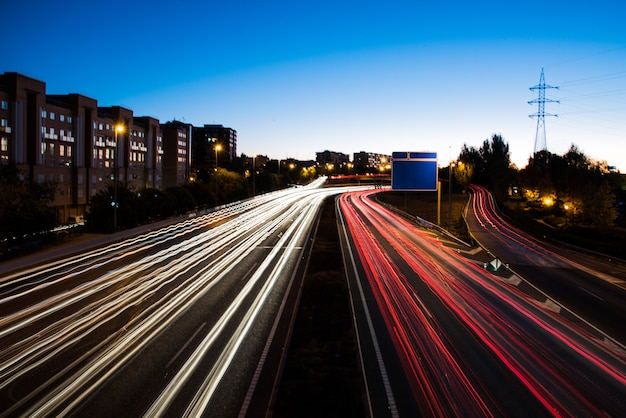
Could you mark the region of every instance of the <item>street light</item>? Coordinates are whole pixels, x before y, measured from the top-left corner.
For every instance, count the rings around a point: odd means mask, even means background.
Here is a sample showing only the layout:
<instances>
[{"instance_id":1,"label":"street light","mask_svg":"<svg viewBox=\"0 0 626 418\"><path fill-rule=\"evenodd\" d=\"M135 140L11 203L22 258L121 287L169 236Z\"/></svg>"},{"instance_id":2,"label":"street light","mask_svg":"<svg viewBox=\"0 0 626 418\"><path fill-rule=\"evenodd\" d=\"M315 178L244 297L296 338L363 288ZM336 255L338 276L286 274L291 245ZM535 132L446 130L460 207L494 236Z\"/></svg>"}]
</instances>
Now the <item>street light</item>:
<instances>
[{"instance_id":1,"label":"street light","mask_svg":"<svg viewBox=\"0 0 626 418\"><path fill-rule=\"evenodd\" d=\"M218 152L222 150L222 146L220 144L216 144L214 148L215 150L216 167L216 171L218 168Z\"/></svg>"},{"instance_id":2,"label":"street light","mask_svg":"<svg viewBox=\"0 0 626 418\"><path fill-rule=\"evenodd\" d=\"M452 228L451 227L451 211L452 205L451 201L452 181L452 174L455 163L451 161L449 165L449 172L448 193L448 229Z\"/></svg>"},{"instance_id":3,"label":"street light","mask_svg":"<svg viewBox=\"0 0 626 418\"><path fill-rule=\"evenodd\" d=\"M218 190L218 183L217 179L218 165L218 151L221 151L222 148L220 144L216 144L214 147L215 153L216 166L215 171L215 188L216 200L217 202Z\"/></svg>"},{"instance_id":4,"label":"street light","mask_svg":"<svg viewBox=\"0 0 626 418\"><path fill-rule=\"evenodd\" d=\"M256 155L257 154L253 155L253 190L253 198L256 194L255 175L255 163Z\"/></svg>"},{"instance_id":5,"label":"street light","mask_svg":"<svg viewBox=\"0 0 626 418\"><path fill-rule=\"evenodd\" d=\"M117 201L117 192L118 174L119 170L118 169L118 152L119 148L118 145L118 133L124 133L124 125L118 123L114 128L115 143L114 156L114 232L117 232L117 213L119 205Z\"/></svg>"}]
</instances>

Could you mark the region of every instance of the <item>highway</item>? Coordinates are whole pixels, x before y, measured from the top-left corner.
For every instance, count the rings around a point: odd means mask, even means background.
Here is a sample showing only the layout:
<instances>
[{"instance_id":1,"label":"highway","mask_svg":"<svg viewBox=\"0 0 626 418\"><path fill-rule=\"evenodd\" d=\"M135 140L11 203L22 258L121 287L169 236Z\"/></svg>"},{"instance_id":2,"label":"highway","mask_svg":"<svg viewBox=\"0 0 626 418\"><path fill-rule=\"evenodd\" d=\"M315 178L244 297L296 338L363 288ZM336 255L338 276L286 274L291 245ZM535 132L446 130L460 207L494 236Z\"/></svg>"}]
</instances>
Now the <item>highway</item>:
<instances>
[{"instance_id":1,"label":"highway","mask_svg":"<svg viewBox=\"0 0 626 418\"><path fill-rule=\"evenodd\" d=\"M482 263L467 257L460 247L418 227L413 223L375 202L370 191L345 193L337 201L338 220L367 391L370 416L621 416L626 409L626 350L597 329L558 313L552 304L543 303L506 279L484 269Z\"/></svg>"},{"instance_id":2,"label":"highway","mask_svg":"<svg viewBox=\"0 0 626 418\"><path fill-rule=\"evenodd\" d=\"M313 230L321 203L327 196L344 191L338 188L320 188L326 179L322 178L310 185L265 195L227 206L216 211L99 248L6 275L0 280L0 400L2 417L15 416L221 416L258 415L270 397L277 371L275 354L283 351L286 330L291 319L298 276L305 267ZM259 389L265 393L257 402Z\"/></svg>"},{"instance_id":3,"label":"highway","mask_svg":"<svg viewBox=\"0 0 626 418\"><path fill-rule=\"evenodd\" d=\"M473 237L503 263L508 264L510 269L525 280L520 286L529 284L539 289L559 304L595 326L626 346L626 329L623 325L626 321L626 269L621 264L603 261L596 257L590 257L551 245L545 242L540 242L521 231L510 226L497 211L491 194L482 187L472 185L470 199L467 209L466 218L469 230Z\"/></svg>"}]
</instances>

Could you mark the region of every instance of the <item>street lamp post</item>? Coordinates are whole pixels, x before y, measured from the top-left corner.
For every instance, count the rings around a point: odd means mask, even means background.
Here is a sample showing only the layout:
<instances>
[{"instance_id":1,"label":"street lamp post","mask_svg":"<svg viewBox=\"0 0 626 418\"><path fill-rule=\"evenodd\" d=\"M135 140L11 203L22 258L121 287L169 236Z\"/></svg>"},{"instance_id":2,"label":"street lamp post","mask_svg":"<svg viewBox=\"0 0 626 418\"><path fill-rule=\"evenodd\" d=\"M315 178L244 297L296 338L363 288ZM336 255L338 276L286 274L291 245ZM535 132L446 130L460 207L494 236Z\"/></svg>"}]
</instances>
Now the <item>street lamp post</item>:
<instances>
[{"instance_id":1,"label":"street lamp post","mask_svg":"<svg viewBox=\"0 0 626 418\"><path fill-rule=\"evenodd\" d=\"M218 183L217 179L218 167L218 152L221 151L222 148L220 144L216 144L214 147L215 153L216 166L215 171L215 186L216 200L217 202L218 190Z\"/></svg>"},{"instance_id":2,"label":"street lamp post","mask_svg":"<svg viewBox=\"0 0 626 418\"><path fill-rule=\"evenodd\" d=\"M115 143L114 156L114 221L113 219L114 227L114 232L117 232L118 214L118 206L117 191L118 175L119 171L118 166L118 153L119 149L118 144L118 133L124 132L124 126L121 124L117 124L114 128Z\"/></svg>"},{"instance_id":3,"label":"street lamp post","mask_svg":"<svg viewBox=\"0 0 626 418\"><path fill-rule=\"evenodd\" d=\"M449 172L448 193L448 229L452 228L451 227L451 208L452 206L451 201L452 179L452 172L455 164L451 161L449 165Z\"/></svg>"},{"instance_id":4,"label":"street lamp post","mask_svg":"<svg viewBox=\"0 0 626 418\"><path fill-rule=\"evenodd\" d=\"M256 194L256 189L255 191L256 186L255 181L255 163L256 155L253 155L253 190L253 196L257 195Z\"/></svg>"}]
</instances>

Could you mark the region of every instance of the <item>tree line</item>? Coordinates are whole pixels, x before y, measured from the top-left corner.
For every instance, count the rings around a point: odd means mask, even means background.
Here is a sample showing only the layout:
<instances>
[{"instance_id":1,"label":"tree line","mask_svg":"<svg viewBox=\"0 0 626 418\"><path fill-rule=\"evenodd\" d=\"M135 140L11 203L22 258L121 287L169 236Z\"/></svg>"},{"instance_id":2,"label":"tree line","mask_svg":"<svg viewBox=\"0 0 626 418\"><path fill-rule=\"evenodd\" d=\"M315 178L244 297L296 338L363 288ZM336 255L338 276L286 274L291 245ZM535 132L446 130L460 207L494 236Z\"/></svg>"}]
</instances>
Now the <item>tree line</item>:
<instances>
[{"instance_id":1,"label":"tree line","mask_svg":"<svg viewBox=\"0 0 626 418\"><path fill-rule=\"evenodd\" d=\"M587 225L603 230L615 224L620 214L618 209L623 203L623 191L626 185L624 176L610 169L606 162L595 161L581 151L573 144L563 156L544 151L536 153L529 158L527 166L520 170L511 163L508 143L499 134L495 134L478 148L464 145L454 168L456 182L465 186L471 182L488 187L502 206L532 213L554 222L557 227L564 228L579 225ZM513 196L512 190L519 191L519 195ZM517 198L519 204L509 204Z\"/></svg>"}]
</instances>

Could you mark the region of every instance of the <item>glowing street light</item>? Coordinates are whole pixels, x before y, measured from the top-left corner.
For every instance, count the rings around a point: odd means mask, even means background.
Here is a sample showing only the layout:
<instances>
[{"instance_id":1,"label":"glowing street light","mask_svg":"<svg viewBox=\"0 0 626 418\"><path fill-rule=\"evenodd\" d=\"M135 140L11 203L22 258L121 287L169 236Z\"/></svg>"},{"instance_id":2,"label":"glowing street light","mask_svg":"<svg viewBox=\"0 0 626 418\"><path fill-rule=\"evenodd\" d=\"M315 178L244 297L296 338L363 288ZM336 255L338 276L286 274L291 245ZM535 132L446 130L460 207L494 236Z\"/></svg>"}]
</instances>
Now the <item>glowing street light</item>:
<instances>
[{"instance_id":1,"label":"glowing street light","mask_svg":"<svg viewBox=\"0 0 626 418\"><path fill-rule=\"evenodd\" d=\"M217 178L218 166L218 152L221 151L222 147L219 143L216 143L214 147L215 153L216 166L215 171L215 192L216 200L217 202L218 190L218 182Z\"/></svg>"},{"instance_id":2,"label":"glowing street light","mask_svg":"<svg viewBox=\"0 0 626 418\"><path fill-rule=\"evenodd\" d=\"M253 192L253 196L257 195L256 194L256 190L255 175L255 170L256 172L255 165L255 160L257 156L256 154L254 155L253 156Z\"/></svg>"},{"instance_id":3,"label":"glowing street light","mask_svg":"<svg viewBox=\"0 0 626 418\"><path fill-rule=\"evenodd\" d=\"M220 144L216 144L214 148L215 150L216 167L216 171L218 167L218 152L222 150L222 146Z\"/></svg>"},{"instance_id":4,"label":"glowing street light","mask_svg":"<svg viewBox=\"0 0 626 418\"><path fill-rule=\"evenodd\" d=\"M118 142L118 134L123 133L124 131L124 125L118 123L114 128L115 143L114 156L114 206L114 232L117 232L117 214L119 205L117 201L117 194L118 172L119 172L118 165L118 149L119 151Z\"/></svg>"}]
</instances>

